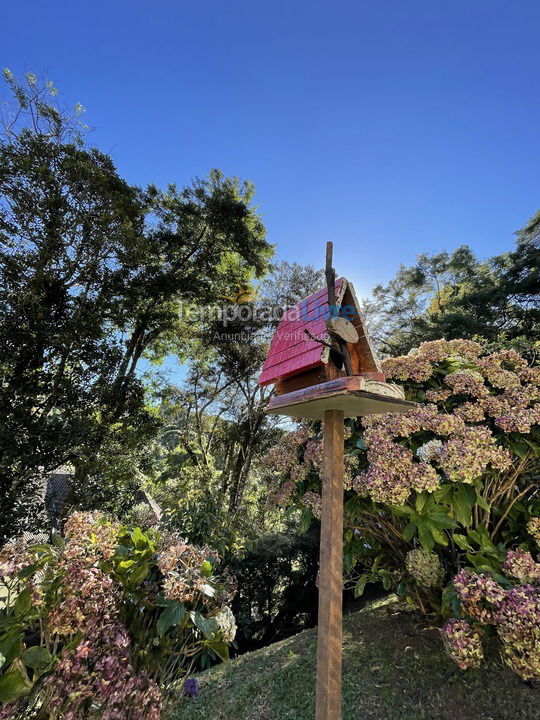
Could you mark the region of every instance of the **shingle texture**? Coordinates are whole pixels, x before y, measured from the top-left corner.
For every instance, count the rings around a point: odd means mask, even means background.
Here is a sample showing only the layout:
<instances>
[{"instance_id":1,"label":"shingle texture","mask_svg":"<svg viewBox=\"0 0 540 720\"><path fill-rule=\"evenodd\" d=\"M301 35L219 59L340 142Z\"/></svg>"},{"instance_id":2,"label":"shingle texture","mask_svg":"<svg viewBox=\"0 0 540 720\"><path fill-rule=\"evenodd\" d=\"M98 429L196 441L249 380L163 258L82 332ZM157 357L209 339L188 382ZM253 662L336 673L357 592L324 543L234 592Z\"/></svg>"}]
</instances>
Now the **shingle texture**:
<instances>
[{"instance_id":1,"label":"shingle texture","mask_svg":"<svg viewBox=\"0 0 540 720\"><path fill-rule=\"evenodd\" d=\"M310 334L324 340L326 335L326 320L328 316L328 293L326 287L303 300L294 307L286 311L278 327L273 339L259 379L259 384L267 385L323 364L321 357L324 346L309 337L304 331L308 330ZM343 280L336 280L336 297L339 293Z\"/></svg>"}]
</instances>

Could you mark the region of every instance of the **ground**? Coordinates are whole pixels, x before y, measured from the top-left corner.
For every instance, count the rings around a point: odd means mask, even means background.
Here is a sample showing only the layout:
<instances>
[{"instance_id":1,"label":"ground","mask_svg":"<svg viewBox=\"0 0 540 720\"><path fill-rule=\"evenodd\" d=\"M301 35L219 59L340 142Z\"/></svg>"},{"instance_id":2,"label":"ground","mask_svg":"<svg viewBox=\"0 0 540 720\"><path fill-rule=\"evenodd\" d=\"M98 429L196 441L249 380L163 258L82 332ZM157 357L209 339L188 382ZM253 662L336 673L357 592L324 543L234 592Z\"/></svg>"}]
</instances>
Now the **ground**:
<instances>
[{"instance_id":1,"label":"ground","mask_svg":"<svg viewBox=\"0 0 540 720\"><path fill-rule=\"evenodd\" d=\"M540 716L540 687L530 687L503 666L496 655L486 669L462 672L447 656L443 648L438 629L413 612L406 612L394 602L386 600L367 607L346 617L344 621L344 637L343 720L493 720L537 720ZM214 668L198 676L201 684L201 694L197 700L182 699L169 720L314 720L314 704L316 630L308 630L293 637Z\"/></svg>"}]
</instances>

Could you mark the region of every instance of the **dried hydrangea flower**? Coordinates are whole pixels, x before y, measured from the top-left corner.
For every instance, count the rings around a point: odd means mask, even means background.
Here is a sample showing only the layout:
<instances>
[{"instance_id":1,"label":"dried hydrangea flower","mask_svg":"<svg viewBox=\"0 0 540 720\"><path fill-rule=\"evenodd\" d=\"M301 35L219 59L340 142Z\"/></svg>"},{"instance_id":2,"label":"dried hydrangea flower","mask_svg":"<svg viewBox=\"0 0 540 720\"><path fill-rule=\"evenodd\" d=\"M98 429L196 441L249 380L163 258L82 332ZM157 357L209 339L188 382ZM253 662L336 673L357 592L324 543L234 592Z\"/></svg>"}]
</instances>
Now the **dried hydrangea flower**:
<instances>
[{"instance_id":1,"label":"dried hydrangea flower","mask_svg":"<svg viewBox=\"0 0 540 720\"><path fill-rule=\"evenodd\" d=\"M226 643L232 643L237 633L237 627L234 615L232 611L228 606L224 606L221 610L215 617L220 632L221 632L223 639Z\"/></svg>"},{"instance_id":2,"label":"dried hydrangea flower","mask_svg":"<svg viewBox=\"0 0 540 720\"><path fill-rule=\"evenodd\" d=\"M443 442L439 439L434 439L425 443L419 447L416 451L416 455L424 462L428 462L438 457L438 452L443 446Z\"/></svg>"},{"instance_id":3,"label":"dried hydrangea flower","mask_svg":"<svg viewBox=\"0 0 540 720\"><path fill-rule=\"evenodd\" d=\"M454 579L453 583L462 606L462 613L474 620L483 624L491 624L495 621L505 599L505 589L497 583L492 578L463 569Z\"/></svg>"},{"instance_id":4,"label":"dried hydrangea flower","mask_svg":"<svg viewBox=\"0 0 540 720\"><path fill-rule=\"evenodd\" d=\"M503 565L503 570L506 574L522 583L531 583L540 582L540 563L535 562L531 554L518 548L507 552L505 561Z\"/></svg>"},{"instance_id":5,"label":"dried hydrangea flower","mask_svg":"<svg viewBox=\"0 0 540 720\"><path fill-rule=\"evenodd\" d=\"M310 509L314 517L319 518L321 517L322 498L319 494L311 491L307 491L301 498L301 502L305 507Z\"/></svg>"},{"instance_id":6,"label":"dried hydrangea flower","mask_svg":"<svg viewBox=\"0 0 540 720\"><path fill-rule=\"evenodd\" d=\"M441 583L444 575L444 572L438 556L434 553L428 553L419 548L407 552L405 564L408 571L419 585L426 588L435 587Z\"/></svg>"},{"instance_id":7,"label":"dried hydrangea flower","mask_svg":"<svg viewBox=\"0 0 540 720\"><path fill-rule=\"evenodd\" d=\"M527 529L529 533L540 547L540 517L533 517L528 521Z\"/></svg>"},{"instance_id":8,"label":"dried hydrangea flower","mask_svg":"<svg viewBox=\"0 0 540 720\"><path fill-rule=\"evenodd\" d=\"M524 680L540 680L540 589L531 585L519 585L507 591L505 601L498 615L496 629L502 644L502 652L505 663Z\"/></svg>"},{"instance_id":9,"label":"dried hydrangea flower","mask_svg":"<svg viewBox=\"0 0 540 720\"><path fill-rule=\"evenodd\" d=\"M463 620L456 620L454 619L447 622L442 630L444 642L452 658L461 669L477 668L481 665L484 655L481 635L472 625Z\"/></svg>"}]
</instances>

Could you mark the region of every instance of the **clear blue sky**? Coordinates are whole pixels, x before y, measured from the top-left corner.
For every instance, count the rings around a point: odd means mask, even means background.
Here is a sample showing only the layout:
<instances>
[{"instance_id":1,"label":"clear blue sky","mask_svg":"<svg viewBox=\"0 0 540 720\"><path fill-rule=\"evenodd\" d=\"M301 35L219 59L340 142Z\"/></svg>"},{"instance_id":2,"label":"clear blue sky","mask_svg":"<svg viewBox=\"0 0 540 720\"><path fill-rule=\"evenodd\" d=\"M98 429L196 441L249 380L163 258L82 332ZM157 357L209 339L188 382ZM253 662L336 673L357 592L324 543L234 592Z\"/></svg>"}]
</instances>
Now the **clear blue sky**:
<instances>
[{"instance_id":1,"label":"clear blue sky","mask_svg":"<svg viewBox=\"0 0 540 720\"><path fill-rule=\"evenodd\" d=\"M468 242L482 257L511 248L514 232L540 208L540 2L533 0L274 0L229 1L141 0L44 1L14 0L3 5L0 63L19 73L30 69L55 81L66 101L81 102L87 109L85 120L96 129L90 140L112 155L121 171L132 183L185 183L215 167L255 182L260 209L279 258L322 265L325 240L334 240L336 269L356 281L362 294L393 275L400 262L410 263L418 252L449 249Z\"/></svg>"}]
</instances>

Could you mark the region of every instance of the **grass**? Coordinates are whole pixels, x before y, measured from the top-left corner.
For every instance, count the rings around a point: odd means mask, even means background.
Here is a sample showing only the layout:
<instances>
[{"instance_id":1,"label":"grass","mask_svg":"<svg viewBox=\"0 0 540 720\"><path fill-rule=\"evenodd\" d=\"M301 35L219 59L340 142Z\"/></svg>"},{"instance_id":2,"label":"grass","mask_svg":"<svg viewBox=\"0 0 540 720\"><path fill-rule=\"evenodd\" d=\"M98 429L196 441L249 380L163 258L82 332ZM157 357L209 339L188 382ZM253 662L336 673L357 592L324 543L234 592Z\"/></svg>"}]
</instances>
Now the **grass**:
<instances>
[{"instance_id":1,"label":"grass","mask_svg":"<svg viewBox=\"0 0 540 720\"><path fill-rule=\"evenodd\" d=\"M394 601L380 601L346 617L344 621L343 686L343 720L484 720L537 720L540 716L540 690L523 683L495 657L485 669L462 672L445 654L437 628L431 627L416 613L403 611ZM182 699L168 720L314 720L314 702L316 630L308 630L286 640L214 668L200 675L201 693L197 700Z\"/></svg>"}]
</instances>

